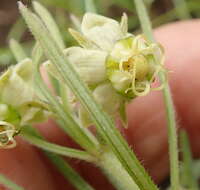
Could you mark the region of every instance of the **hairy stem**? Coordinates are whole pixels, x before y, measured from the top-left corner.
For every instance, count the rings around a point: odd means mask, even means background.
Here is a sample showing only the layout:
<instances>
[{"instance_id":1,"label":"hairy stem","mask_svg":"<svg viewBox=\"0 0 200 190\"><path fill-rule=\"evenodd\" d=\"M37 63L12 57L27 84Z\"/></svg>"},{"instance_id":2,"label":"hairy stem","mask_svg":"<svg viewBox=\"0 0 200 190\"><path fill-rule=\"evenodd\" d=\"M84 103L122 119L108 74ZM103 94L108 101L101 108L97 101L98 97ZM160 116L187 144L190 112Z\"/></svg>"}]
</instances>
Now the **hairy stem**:
<instances>
[{"instance_id":1,"label":"hairy stem","mask_svg":"<svg viewBox=\"0 0 200 190\"><path fill-rule=\"evenodd\" d=\"M140 189L137 185L132 179L128 173L121 164L117 157L116 156L112 151L105 151L101 156L101 157L98 163L97 164L102 170L109 179L114 186L115 186L117 190L140 190Z\"/></svg>"}]
</instances>

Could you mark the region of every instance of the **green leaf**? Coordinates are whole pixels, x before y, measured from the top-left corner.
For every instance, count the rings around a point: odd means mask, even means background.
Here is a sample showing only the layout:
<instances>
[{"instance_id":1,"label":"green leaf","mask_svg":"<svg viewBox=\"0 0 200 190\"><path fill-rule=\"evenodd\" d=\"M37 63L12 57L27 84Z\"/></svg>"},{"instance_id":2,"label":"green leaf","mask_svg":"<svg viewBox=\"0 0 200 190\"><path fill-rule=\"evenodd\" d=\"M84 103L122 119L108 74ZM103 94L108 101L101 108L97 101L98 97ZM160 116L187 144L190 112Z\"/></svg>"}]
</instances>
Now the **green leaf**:
<instances>
[{"instance_id":1,"label":"green leaf","mask_svg":"<svg viewBox=\"0 0 200 190\"><path fill-rule=\"evenodd\" d=\"M57 25L49 11L39 3L37 1L33 1L33 4L35 12L40 16L42 20L45 24L47 28L60 48L63 49L65 48L65 45L62 39L61 34Z\"/></svg>"},{"instance_id":2,"label":"green leaf","mask_svg":"<svg viewBox=\"0 0 200 190\"><path fill-rule=\"evenodd\" d=\"M198 182L195 177L192 170L193 168L193 163L192 154L190 149L190 145L188 137L186 131L182 129L180 133L180 144L182 156L182 162L181 164L182 168L180 175L181 173L181 182L182 186L186 188L187 189L194 190L198 190Z\"/></svg>"},{"instance_id":3,"label":"green leaf","mask_svg":"<svg viewBox=\"0 0 200 190\"><path fill-rule=\"evenodd\" d=\"M123 138L120 133L116 128L113 121L110 118L94 100L90 91L75 71L72 65L70 65L62 51L57 45L52 37L48 32L42 23L37 16L33 14L19 2L19 7L21 12L33 34L40 44L46 55L49 59L55 66L60 75L75 95L80 101L87 111L90 113L93 120L96 125L97 131L102 138L104 139L108 146L110 146L112 150L116 155L124 167L133 179L138 184L141 189L145 189L149 186L149 190L153 190L157 189L156 185L152 182L150 178L138 160L129 147L127 143ZM63 115L63 120L69 124L67 125L75 125L74 123L70 123L66 120L66 116L69 118L67 115L57 109L59 115ZM52 100L49 102L54 102L56 107L58 102L55 102L47 93L46 95ZM40 89L43 90L44 86ZM39 82L41 83L41 79Z\"/></svg>"},{"instance_id":4,"label":"green leaf","mask_svg":"<svg viewBox=\"0 0 200 190\"><path fill-rule=\"evenodd\" d=\"M78 189L76 190L94 190L93 187L92 187L68 164L66 160L65 160L61 157L55 154L50 152L44 151L44 152L49 159L55 166L56 168L72 185ZM38 137L36 138L44 139L38 132L36 129L30 126L29 125L27 130L32 134L32 136Z\"/></svg>"},{"instance_id":5,"label":"green leaf","mask_svg":"<svg viewBox=\"0 0 200 190\"><path fill-rule=\"evenodd\" d=\"M30 126L25 126L27 127L22 128L21 133L24 139L25 139L30 143L44 150L54 153L64 156L70 157L72 158L76 158L82 160L89 161L87 162L92 162L94 161L94 157L91 156L91 155L84 151L76 150L78 149L69 148L54 144L41 139L41 138L36 137L32 135L29 131L30 130L25 130Z\"/></svg>"},{"instance_id":6,"label":"green leaf","mask_svg":"<svg viewBox=\"0 0 200 190\"><path fill-rule=\"evenodd\" d=\"M70 14L70 19L73 24L73 26L74 26L76 30L80 32L81 30L81 23L78 17L73 14Z\"/></svg>"},{"instance_id":7,"label":"green leaf","mask_svg":"<svg viewBox=\"0 0 200 190\"><path fill-rule=\"evenodd\" d=\"M4 67L12 64L15 60L15 59L10 49L8 48L0 48L0 68L4 68Z\"/></svg>"},{"instance_id":8,"label":"green leaf","mask_svg":"<svg viewBox=\"0 0 200 190\"><path fill-rule=\"evenodd\" d=\"M10 30L7 38L8 40L13 39L17 40L18 41L20 40L26 29L26 26L24 21L23 18L19 17L21 18L17 19L17 20Z\"/></svg>"},{"instance_id":9,"label":"green leaf","mask_svg":"<svg viewBox=\"0 0 200 190\"><path fill-rule=\"evenodd\" d=\"M33 1L34 10L35 10L37 14L41 17L42 21L44 22L47 28L60 48L63 49L65 48L65 45L60 32L58 27L50 12L44 7L39 3L37 1ZM50 78L51 83L57 94L61 93L60 92L60 89L59 82L52 76L48 77Z\"/></svg>"},{"instance_id":10,"label":"green leaf","mask_svg":"<svg viewBox=\"0 0 200 190\"><path fill-rule=\"evenodd\" d=\"M71 113L67 112L66 108L61 104L59 103L58 99L49 92L49 90L42 79L40 74L39 73L39 65L40 59L42 56L43 52L40 47L39 45L35 50L34 54L33 55L33 61L35 65L35 85L36 89L42 97L46 99L49 103L51 108L55 113L58 117L56 118L60 120L57 122L61 125L58 125L70 136L81 146L90 152L96 154L99 147L98 141L96 139L91 133L91 132L86 129L79 126L72 116Z\"/></svg>"},{"instance_id":11,"label":"green leaf","mask_svg":"<svg viewBox=\"0 0 200 190\"><path fill-rule=\"evenodd\" d=\"M125 103L121 103L121 105L119 111L120 118L124 127L127 128L128 126L127 116L126 109L126 103L124 102Z\"/></svg>"},{"instance_id":12,"label":"green leaf","mask_svg":"<svg viewBox=\"0 0 200 190\"><path fill-rule=\"evenodd\" d=\"M94 188L90 185L74 170L65 160L60 157L56 156L55 154L47 153L46 153L48 157L51 161L56 167L70 183L74 185L73 186L77 188L77 190L94 190Z\"/></svg>"},{"instance_id":13,"label":"green leaf","mask_svg":"<svg viewBox=\"0 0 200 190\"><path fill-rule=\"evenodd\" d=\"M91 12L96 13L97 12L96 7L94 1L95 0L84 0L85 2L85 12Z\"/></svg>"},{"instance_id":14,"label":"green leaf","mask_svg":"<svg viewBox=\"0 0 200 190\"><path fill-rule=\"evenodd\" d=\"M27 58L27 56L24 50L23 51L23 47L16 41L17 40L11 39L9 43L10 48L16 60L19 62L26 58Z\"/></svg>"},{"instance_id":15,"label":"green leaf","mask_svg":"<svg viewBox=\"0 0 200 190\"><path fill-rule=\"evenodd\" d=\"M0 184L2 184L6 187L12 190L23 190L25 189L21 187L14 183L10 180L5 177L4 175L0 174Z\"/></svg>"},{"instance_id":16,"label":"green leaf","mask_svg":"<svg viewBox=\"0 0 200 190\"><path fill-rule=\"evenodd\" d=\"M193 163L193 169L192 167L194 178L195 176L195 179L199 181L200 177L200 160L198 159L199 160L195 160Z\"/></svg>"}]
</instances>

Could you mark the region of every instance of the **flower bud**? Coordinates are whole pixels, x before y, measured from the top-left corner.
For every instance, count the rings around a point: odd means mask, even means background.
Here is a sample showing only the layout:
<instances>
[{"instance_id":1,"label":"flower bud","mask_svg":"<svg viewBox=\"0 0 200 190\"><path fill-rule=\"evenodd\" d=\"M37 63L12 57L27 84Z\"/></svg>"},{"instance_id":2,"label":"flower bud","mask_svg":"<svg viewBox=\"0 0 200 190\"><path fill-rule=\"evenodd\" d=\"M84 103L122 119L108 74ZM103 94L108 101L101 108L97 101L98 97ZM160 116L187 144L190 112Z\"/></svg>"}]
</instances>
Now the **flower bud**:
<instances>
[{"instance_id":1,"label":"flower bud","mask_svg":"<svg viewBox=\"0 0 200 190\"><path fill-rule=\"evenodd\" d=\"M117 92L123 95L128 98L133 98L137 96L142 96L147 94L151 90L150 86L152 82L157 69L162 64L157 64L161 60L162 54L160 56L156 51L158 50L160 53L159 45L155 44L150 44L146 42L142 36L131 36L124 39L118 41L115 45L107 58L106 63L106 67L107 75L113 86Z\"/></svg>"}]
</instances>

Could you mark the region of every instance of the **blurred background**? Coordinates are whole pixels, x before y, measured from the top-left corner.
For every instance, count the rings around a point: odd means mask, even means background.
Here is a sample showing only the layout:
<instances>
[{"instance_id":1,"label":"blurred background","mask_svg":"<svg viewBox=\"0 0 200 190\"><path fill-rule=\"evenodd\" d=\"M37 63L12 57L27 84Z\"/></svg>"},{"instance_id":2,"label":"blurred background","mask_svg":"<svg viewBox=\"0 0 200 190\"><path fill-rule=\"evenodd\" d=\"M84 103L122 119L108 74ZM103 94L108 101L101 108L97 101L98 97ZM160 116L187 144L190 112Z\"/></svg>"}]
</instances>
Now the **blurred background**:
<instances>
[{"instance_id":1,"label":"blurred background","mask_svg":"<svg viewBox=\"0 0 200 190\"><path fill-rule=\"evenodd\" d=\"M68 33L68 27L74 27L71 19L71 15L73 15L79 20L88 9L87 4L89 6L91 1L94 2L96 11L100 14L111 17L119 21L123 12L127 12L129 19L129 31L136 33L140 32L140 27L139 22L134 5L133 0L37 0L48 8L51 12L59 27L61 31L64 40L66 44L66 46L70 46L76 43ZM10 65L13 64L17 64L8 46L9 40L13 38L20 42L24 46L27 53L30 53L32 48L34 44L34 41L24 22L19 14L17 7L17 0L0 0L0 71L2 71ZM185 19L196 18L200 18L200 0L144 0L147 6L152 23L154 28L167 23ZM30 6L31 6L31 0L22 0L22 2ZM169 181L166 181L167 186Z\"/></svg>"},{"instance_id":2,"label":"blurred background","mask_svg":"<svg viewBox=\"0 0 200 190\"><path fill-rule=\"evenodd\" d=\"M1 70L11 64L15 64L15 61L9 49L8 44L9 39L13 38L21 42L27 51L29 51L33 45L33 40L31 35L28 31L26 26L19 14L17 7L17 0L1 0L0 3L0 70ZM160 25L170 22L183 19L196 18L200 17L200 0L144 0L147 6L152 21L153 27L157 27ZM75 43L67 31L68 27L73 27L70 19L70 15L72 14L79 18L89 9L86 5L89 5L92 0L37 0L47 7L51 11L59 26L67 46L69 46ZM133 3L133 0L93 0L95 4L96 10L99 13L119 20L123 12L127 13L129 17L129 31L138 33L139 29L139 23ZM23 0L24 4L31 5L31 0Z\"/></svg>"}]
</instances>

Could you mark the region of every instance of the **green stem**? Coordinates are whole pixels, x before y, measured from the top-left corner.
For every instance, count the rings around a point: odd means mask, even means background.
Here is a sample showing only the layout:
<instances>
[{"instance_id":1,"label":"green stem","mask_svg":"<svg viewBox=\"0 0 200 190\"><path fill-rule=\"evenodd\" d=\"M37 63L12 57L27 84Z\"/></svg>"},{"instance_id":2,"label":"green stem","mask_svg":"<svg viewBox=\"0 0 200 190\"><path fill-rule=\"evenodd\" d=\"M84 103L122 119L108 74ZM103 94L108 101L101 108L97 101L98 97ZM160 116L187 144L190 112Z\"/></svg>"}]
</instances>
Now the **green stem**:
<instances>
[{"instance_id":1,"label":"green stem","mask_svg":"<svg viewBox=\"0 0 200 190\"><path fill-rule=\"evenodd\" d=\"M84 151L76 150L78 149L69 148L54 144L41 139L35 136L34 136L30 133L24 128L21 132L23 138L27 140L30 143L44 150L54 153L64 156L65 156L82 160L89 162L93 162L94 161L94 157L93 157L88 153Z\"/></svg>"},{"instance_id":2,"label":"green stem","mask_svg":"<svg viewBox=\"0 0 200 190\"><path fill-rule=\"evenodd\" d=\"M2 184L6 187L13 190L23 190L25 189L21 187L14 183L10 180L6 178L6 177L1 174L0 175L0 184Z\"/></svg>"},{"instance_id":3,"label":"green stem","mask_svg":"<svg viewBox=\"0 0 200 190\"><path fill-rule=\"evenodd\" d=\"M179 189L179 173L178 152L177 134L176 127L176 122L175 111L169 85L167 83L164 88L163 91L164 100L166 108L166 112L168 127L168 135L169 147L170 165L170 169L171 177L170 175L172 190L176 190ZM145 35L150 42L155 42L153 35L152 28L148 15L143 2L142 0L135 0L135 4L142 28ZM162 84L165 80L164 73L160 73L159 76Z\"/></svg>"},{"instance_id":4,"label":"green stem","mask_svg":"<svg viewBox=\"0 0 200 190\"><path fill-rule=\"evenodd\" d=\"M107 151L103 153L102 154L97 164L105 174L111 182L116 188L118 190L140 190L140 189L137 185L132 179L128 173L122 165L116 156L112 151Z\"/></svg>"},{"instance_id":5,"label":"green stem","mask_svg":"<svg viewBox=\"0 0 200 190\"><path fill-rule=\"evenodd\" d=\"M187 134L185 130L181 130L180 133L180 144L182 156L182 160L181 181L183 183L181 183L183 187L187 187L187 189L192 190L198 190L198 181L196 179L192 170L193 168L193 164L192 153L191 153L189 140Z\"/></svg>"}]
</instances>

